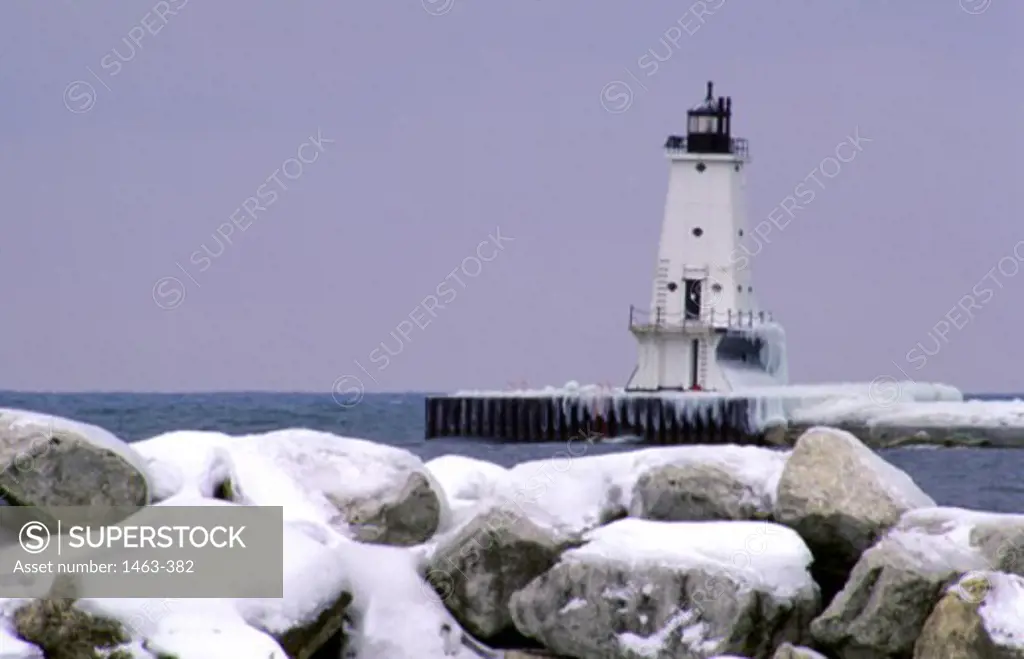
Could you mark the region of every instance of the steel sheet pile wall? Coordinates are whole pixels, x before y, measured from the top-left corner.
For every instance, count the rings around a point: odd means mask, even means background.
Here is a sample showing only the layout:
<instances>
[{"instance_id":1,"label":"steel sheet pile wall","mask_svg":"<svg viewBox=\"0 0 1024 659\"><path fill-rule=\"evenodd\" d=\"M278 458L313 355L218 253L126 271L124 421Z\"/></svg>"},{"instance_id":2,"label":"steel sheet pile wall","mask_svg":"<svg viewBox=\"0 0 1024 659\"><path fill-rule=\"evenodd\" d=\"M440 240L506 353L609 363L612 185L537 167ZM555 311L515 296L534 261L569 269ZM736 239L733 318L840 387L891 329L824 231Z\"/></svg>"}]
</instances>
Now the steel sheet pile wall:
<instances>
[{"instance_id":1,"label":"steel sheet pile wall","mask_svg":"<svg viewBox=\"0 0 1024 659\"><path fill-rule=\"evenodd\" d=\"M459 397L443 396L426 398L425 407L425 439L444 437L488 438L519 442L554 442L584 436L607 438L629 436L641 437L645 443L660 445L701 444L766 444L763 435L750 424L752 400L742 398L723 397L689 407L686 414L677 414L678 400L654 395L632 394L603 397L553 396L549 397L481 396Z\"/></svg>"}]
</instances>

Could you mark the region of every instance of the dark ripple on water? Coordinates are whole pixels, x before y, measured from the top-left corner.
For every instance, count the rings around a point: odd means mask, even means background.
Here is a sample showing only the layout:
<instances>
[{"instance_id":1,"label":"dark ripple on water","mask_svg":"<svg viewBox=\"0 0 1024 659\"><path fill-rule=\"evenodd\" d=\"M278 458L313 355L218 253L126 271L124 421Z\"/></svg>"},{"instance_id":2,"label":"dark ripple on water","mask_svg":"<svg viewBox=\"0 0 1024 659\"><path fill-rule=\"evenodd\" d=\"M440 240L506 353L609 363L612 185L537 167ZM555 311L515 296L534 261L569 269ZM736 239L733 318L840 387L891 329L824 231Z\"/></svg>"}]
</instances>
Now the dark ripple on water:
<instances>
[{"instance_id":1,"label":"dark ripple on water","mask_svg":"<svg viewBox=\"0 0 1024 659\"><path fill-rule=\"evenodd\" d=\"M339 435L365 438L405 448L427 460L446 454L461 454L508 466L527 460L551 458L566 447L557 443L506 444L482 440L439 439L424 442L424 394L372 394L355 406L344 410L327 394L236 393L226 394L128 394L124 393L56 394L0 392L0 406L35 410L71 418L103 427L130 442L175 430L206 430L237 434L259 433L284 428L302 427L331 432ZM884 451L882 456L905 471L940 504L1002 512L1024 513L1024 450L980 449L908 449ZM588 454L607 454L634 448L628 444L599 444L588 448Z\"/></svg>"}]
</instances>

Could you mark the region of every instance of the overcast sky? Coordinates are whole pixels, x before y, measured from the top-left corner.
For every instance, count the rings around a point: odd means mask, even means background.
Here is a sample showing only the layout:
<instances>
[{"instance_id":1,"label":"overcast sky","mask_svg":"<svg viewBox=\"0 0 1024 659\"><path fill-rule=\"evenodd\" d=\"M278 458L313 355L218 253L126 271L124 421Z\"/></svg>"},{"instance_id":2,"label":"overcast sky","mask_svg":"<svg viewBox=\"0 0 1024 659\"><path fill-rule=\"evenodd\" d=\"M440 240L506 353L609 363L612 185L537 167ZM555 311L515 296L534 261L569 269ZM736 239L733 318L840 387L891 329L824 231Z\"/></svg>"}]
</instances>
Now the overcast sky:
<instances>
[{"instance_id":1,"label":"overcast sky","mask_svg":"<svg viewBox=\"0 0 1024 659\"><path fill-rule=\"evenodd\" d=\"M869 380L884 375L948 382L968 391L1020 391L1024 288L1020 205L1024 103L1024 4L1011 0L945 0L841 3L753 0L686 2L472 2L465 0L306 3L176 0L152 3L11 0L0 22L0 167L5 195L0 248L0 388L34 390L320 390L349 374L380 390L437 390L578 381L623 384L636 362L627 322L629 304L648 306L668 173L661 147L667 134L684 130L685 109L702 99L707 79L734 99L735 133L750 140L749 227L785 216L773 210L816 170L815 199L769 232L752 264L761 305L786 324L793 381ZM828 159L859 130L861 149L837 169Z\"/></svg>"}]
</instances>

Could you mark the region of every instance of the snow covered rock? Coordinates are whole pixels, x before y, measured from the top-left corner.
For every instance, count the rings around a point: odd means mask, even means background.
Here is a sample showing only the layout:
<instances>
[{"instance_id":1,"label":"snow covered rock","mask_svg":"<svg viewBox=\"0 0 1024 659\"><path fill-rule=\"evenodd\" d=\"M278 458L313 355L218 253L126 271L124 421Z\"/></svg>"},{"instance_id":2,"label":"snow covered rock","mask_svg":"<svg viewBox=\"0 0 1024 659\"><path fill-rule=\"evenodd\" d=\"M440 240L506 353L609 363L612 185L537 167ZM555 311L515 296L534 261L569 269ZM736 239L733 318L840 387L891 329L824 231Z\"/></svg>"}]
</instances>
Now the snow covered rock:
<instances>
[{"instance_id":1,"label":"snow covered rock","mask_svg":"<svg viewBox=\"0 0 1024 659\"><path fill-rule=\"evenodd\" d=\"M509 506L493 506L482 511L458 531L441 541L428 563L426 579L437 591L449 610L468 632L485 641L514 629L508 605L511 595L553 566L569 540L546 527L539 526L523 515L521 511Z\"/></svg>"},{"instance_id":2,"label":"snow covered rock","mask_svg":"<svg viewBox=\"0 0 1024 659\"><path fill-rule=\"evenodd\" d=\"M426 462L424 467L432 476L446 495L452 518L450 526L457 526L467 521L478 511L481 502L507 497L511 490L509 486L510 474L509 470L499 465L482 460L456 455L445 455ZM437 530L443 532L451 529L442 527Z\"/></svg>"},{"instance_id":3,"label":"snow covered rock","mask_svg":"<svg viewBox=\"0 0 1024 659\"><path fill-rule=\"evenodd\" d=\"M934 502L902 471L886 462L849 432L828 428L812 428L799 438L779 480L775 516L778 522L796 530L806 542L815 556L813 572L827 602L841 587L862 553L872 545L910 509L935 506Z\"/></svg>"},{"instance_id":4,"label":"snow covered rock","mask_svg":"<svg viewBox=\"0 0 1024 659\"><path fill-rule=\"evenodd\" d=\"M215 496L248 505L283 506L285 519L325 523L344 535L365 542L408 546L428 540L449 515L445 494L418 458L408 451L373 442L305 429L289 429L256 435L232 437L220 433L180 431L138 442L140 452L150 460L150 468L160 474L160 498L190 494L205 497Z\"/></svg>"},{"instance_id":5,"label":"snow covered rock","mask_svg":"<svg viewBox=\"0 0 1024 659\"><path fill-rule=\"evenodd\" d=\"M789 643L783 643L776 651L771 659L827 659L825 656L814 650L800 646L795 646Z\"/></svg>"},{"instance_id":6,"label":"snow covered rock","mask_svg":"<svg viewBox=\"0 0 1024 659\"><path fill-rule=\"evenodd\" d=\"M347 544L354 544L325 526L307 522L286 522L282 528L284 547L282 568L284 593L282 598L137 599L85 598L80 596L100 589L103 576L87 574L57 576L46 599L20 601L12 617L19 636L41 647L49 658L70 659L104 656L107 650L126 652L136 649L179 659L209 659L228 656L285 659L308 659L332 641L340 648L345 620L352 600L348 566L342 561ZM227 502L180 498L161 505L236 505ZM218 649L232 652L217 656ZM155 508L144 508L140 516Z\"/></svg>"},{"instance_id":7,"label":"snow covered rock","mask_svg":"<svg viewBox=\"0 0 1024 659\"><path fill-rule=\"evenodd\" d=\"M533 519L549 519L563 531L579 534L627 515L631 509L643 511L643 502L634 505L633 497L639 480L648 472L668 465L721 470L745 485L754 501L772 501L787 457L785 452L750 446L688 446L641 449L627 452L594 456L586 455L587 447L581 443L553 459L520 463L509 471L506 497ZM647 492L649 488L641 488L640 493Z\"/></svg>"},{"instance_id":8,"label":"snow covered rock","mask_svg":"<svg viewBox=\"0 0 1024 659\"><path fill-rule=\"evenodd\" d=\"M72 599L44 599L31 601L15 611L13 617L14 628L20 638L40 648L49 659L82 659L99 656L97 650L111 650L128 643L131 639L129 632L115 619L91 615L76 608Z\"/></svg>"},{"instance_id":9,"label":"snow covered rock","mask_svg":"<svg viewBox=\"0 0 1024 659\"><path fill-rule=\"evenodd\" d=\"M641 475L634 489L629 513L631 517L663 521L765 520L773 518L773 497L762 488L717 465L716 464L673 464L654 468Z\"/></svg>"},{"instance_id":10,"label":"snow covered rock","mask_svg":"<svg viewBox=\"0 0 1024 659\"><path fill-rule=\"evenodd\" d=\"M1024 575L1024 566L1018 559L1024 551L1024 516L977 512L953 508L932 508L910 511L874 546L865 552L854 568L846 585L810 627L817 644L841 659L858 659L865 656L884 658L909 656L929 614L946 586L965 573L992 569Z\"/></svg>"},{"instance_id":11,"label":"snow covered rock","mask_svg":"<svg viewBox=\"0 0 1024 659\"><path fill-rule=\"evenodd\" d=\"M354 598L350 613L350 627L345 659L476 659L501 657L475 641L464 632L431 586L422 579L413 553L405 548L347 542L341 555L341 564L352 579Z\"/></svg>"},{"instance_id":12,"label":"snow covered rock","mask_svg":"<svg viewBox=\"0 0 1024 659\"><path fill-rule=\"evenodd\" d=\"M801 646L795 646L789 643L782 643L771 657L771 659L827 659L825 656L811 649ZM719 655L710 659L748 659L734 655Z\"/></svg>"},{"instance_id":13,"label":"snow covered rock","mask_svg":"<svg viewBox=\"0 0 1024 659\"><path fill-rule=\"evenodd\" d=\"M104 429L60 417L21 410L0 409L0 489L10 502L29 506L137 506L149 503L150 497L147 472L144 461L125 443Z\"/></svg>"},{"instance_id":14,"label":"snow covered rock","mask_svg":"<svg viewBox=\"0 0 1024 659\"><path fill-rule=\"evenodd\" d=\"M758 522L660 522L625 519L587 533L585 545L565 552L555 566L512 596L510 606L516 629L557 653L575 657L633 658L637 657L702 659L732 652L764 657L784 641L802 642L808 623L819 612L819 592L808 571L812 556L804 543L794 531L774 524Z\"/></svg>"},{"instance_id":15,"label":"snow covered rock","mask_svg":"<svg viewBox=\"0 0 1024 659\"><path fill-rule=\"evenodd\" d=\"M1024 578L997 572L968 573L951 587L931 613L914 648L914 659L1024 659Z\"/></svg>"},{"instance_id":16,"label":"snow covered rock","mask_svg":"<svg viewBox=\"0 0 1024 659\"><path fill-rule=\"evenodd\" d=\"M204 623L193 618L163 625L159 631L146 641L143 650L157 659L169 658L178 659L224 659L228 657L262 659L335 659L339 653L287 653L276 640L269 635L254 628L235 623L216 624ZM115 655L108 655L107 659L114 659Z\"/></svg>"},{"instance_id":17,"label":"snow covered rock","mask_svg":"<svg viewBox=\"0 0 1024 659\"><path fill-rule=\"evenodd\" d=\"M163 501L177 495L206 498L215 498L220 494L230 477L232 464L226 448L238 442L240 438L213 431L173 431L133 443L131 447L145 460L151 477L153 503Z\"/></svg>"},{"instance_id":18,"label":"snow covered rock","mask_svg":"<svg viewBox=\"0 0 1024 659\"><path fill-rule=\"evenodd\" d=\"M438 491L419 459L408 451L369 441L337 436L329 433L302 429L292 429L251 436L230 448L236 470L232 485L234 497L241 502L269 505L274 494L257 481L271 465L292 480L326 516L331 525L340 529L347 525L347 532L356 540L373 543L408 546L424 542L435 533L446 511L444 493ZM256 473L250 468L259 463Z\"/></svg>"}]
</instances>

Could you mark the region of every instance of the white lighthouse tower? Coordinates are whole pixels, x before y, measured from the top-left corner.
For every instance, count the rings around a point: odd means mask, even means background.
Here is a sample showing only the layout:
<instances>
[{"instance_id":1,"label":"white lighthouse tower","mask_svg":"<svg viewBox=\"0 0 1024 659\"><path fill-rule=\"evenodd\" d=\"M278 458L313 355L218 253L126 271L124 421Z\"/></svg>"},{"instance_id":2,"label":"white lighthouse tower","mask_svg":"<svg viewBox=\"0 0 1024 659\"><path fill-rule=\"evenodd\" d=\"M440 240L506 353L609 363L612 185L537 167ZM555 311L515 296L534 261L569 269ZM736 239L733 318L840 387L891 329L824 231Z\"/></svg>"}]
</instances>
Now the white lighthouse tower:
<instances>
[{"instance_id":1,"label":"white lighthouse tower","mask_svg":"<svg viewBox=\"0 0 1024 659\"><path fill-rule=\"evenodd\" d=\"M638 343L638 362L626 387L627 391L697 390L729 392L744 387L786 383L784 333L757 305L748 259L741 245L745 227L745 168L749 160L747 141L732 136L732 98L713 96L713 83L708 83L705 101L688 112L687 136L669 136L664 147L671 171L649 311L631 307L630 328Z\"/></svg>"}]
</instances>

